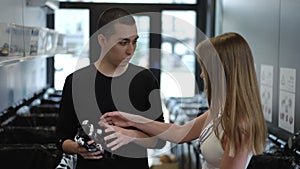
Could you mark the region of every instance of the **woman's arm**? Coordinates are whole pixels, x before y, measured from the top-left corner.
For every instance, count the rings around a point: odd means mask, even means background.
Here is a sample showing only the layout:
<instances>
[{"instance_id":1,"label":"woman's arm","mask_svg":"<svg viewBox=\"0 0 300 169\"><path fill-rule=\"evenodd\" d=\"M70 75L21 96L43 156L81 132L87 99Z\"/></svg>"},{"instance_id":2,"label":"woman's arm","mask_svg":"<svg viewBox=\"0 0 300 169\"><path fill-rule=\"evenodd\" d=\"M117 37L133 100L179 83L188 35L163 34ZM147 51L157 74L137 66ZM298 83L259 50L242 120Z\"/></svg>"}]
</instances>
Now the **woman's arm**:
<instances>
[{"instance_id":1,"label":"woman's arm","mask_svg":"<svg viewBox=\"0 0 300 169\"><path fill-rule=\"evenodd\" d=\"M151 148L155 148L158 142L158 138L156 137L152 137L140 131L131 129L126 129L116 126L105 124L103 124L103 127L106 127L105 132L109 133L113 133L105 137L104 138L105 141L112 140L114 140L106 145L106 146L112 150L113 151L119 148L124 145L129 144L127 143L133 142L144 147Z\"/></svg>"},{"instance_id":2,"label":"woman's arm","mask_svg":"<svg viewBox=\"0 0 300 169\"><path fill-rule=\"evenodd\" d=\"M181 143L190 141L198 138L201 132L206 119L208 115L208 112L205 113L191 121L181 126L174 124L159 122L152 120L146 118L141 116L115 111L117 112L110 112L103 115L100 120L99 124L102 125L106 122L111 123L117 126L123 127L127 127L131 126L139 129L150 135L156 136L161 139L170 141L176 143Z\"/></svg>"}]
</instances>

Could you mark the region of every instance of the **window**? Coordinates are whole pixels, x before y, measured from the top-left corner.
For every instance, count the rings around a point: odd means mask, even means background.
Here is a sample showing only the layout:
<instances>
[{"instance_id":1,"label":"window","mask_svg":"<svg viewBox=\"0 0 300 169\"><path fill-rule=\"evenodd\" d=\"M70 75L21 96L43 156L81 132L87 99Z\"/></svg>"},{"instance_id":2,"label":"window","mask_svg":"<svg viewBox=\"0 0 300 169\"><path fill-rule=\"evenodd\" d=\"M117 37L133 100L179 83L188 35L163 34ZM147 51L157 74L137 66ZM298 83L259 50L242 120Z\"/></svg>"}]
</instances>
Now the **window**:
<instances>
[{"instance_id":1,"label":"window","mask_svg":"<svg viewBox=\"0 0 300 169\"><path fill-rule=\"evenodd\" d=\"M195 37L196 28L195 23L196 13L193 11L171 11L167 10L162 12L162 37L161 60L161 88L163 93L165 97L189 97L194 96L195 92L195 57L194 53L195 43Z\"/></svg>"},{"instance_id":2,"label":"window","mask_svg":"<svg viewBox=\"0 0 300 169\"><path fill-rule=\"evenodd\" d=\"M81 9L62 9L56 10L55 17L55 28L57 31L66 35L66 42L67 50L66 54L59 54L55 55L54 60L55 60L54 64L55 70L54 79L55 77L54 84L54 88L57 90L62 90L65 79L67 75L71 73L80 66L84 66L89 63L88 56L89 50L87 47L90 45L88 44L89 38L89 10Z\"/></svg>"},{"instance_id":3,"label":"window","mask_svg":"<svg viewBox=\"0 0 300 169\"><path fill-rule=\"evenodd\" d=\"M150 4L156 3L175 4L196 4L196 0L153 0L149 1L133 0L59 0L62 2L85 2L102 3L141 3Z\"/></svg>"},{"instance_id":4,"label":"window","mask_svg":"<svg viewBox=\"0 0 300 169\"><path fill-rule=\"evenodd\" d=\"M149 16L134 16L134 18L135 18L138 31L139 38L137 43L137 47L134 55L131 60L131 62L137 65L144 67L149 68L149 54L150 56L149 49L149 40L150 24L150 20Z\"/></svg>"}]
</instances>

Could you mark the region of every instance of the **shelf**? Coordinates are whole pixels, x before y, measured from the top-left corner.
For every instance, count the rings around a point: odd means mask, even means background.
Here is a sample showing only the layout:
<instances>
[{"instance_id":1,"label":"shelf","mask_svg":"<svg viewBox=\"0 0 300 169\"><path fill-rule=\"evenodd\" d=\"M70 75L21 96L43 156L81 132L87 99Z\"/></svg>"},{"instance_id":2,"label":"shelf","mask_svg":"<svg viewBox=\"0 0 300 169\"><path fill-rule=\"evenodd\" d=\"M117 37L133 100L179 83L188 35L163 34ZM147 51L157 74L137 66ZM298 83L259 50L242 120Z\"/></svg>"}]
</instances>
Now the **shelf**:
<instances>
[{"instance_id":1,"label":"shelf","mask_svg":"<svg viewBox=\"0 0 300 169\"><path fill-rule=\"evenodd\" d=\"M3 66L16 63L20 61L19 60L22 58L20 57L1 57L0 60L0 67Z\"/></svg>"},{"instance_id":2,"label":"shelf","mask_svg":"<svg viewBox=\"0 0 300 169\"><path fill-rule=\"evenodd\" d=\"M45 58L54 56L55 54L51 55L45 55L31 56L27 56L23 57L23 56L5 57L0 57L0 67L9 65L14 64L20 62L27 61L40 58Z\"/></svg>"}]
</instances>

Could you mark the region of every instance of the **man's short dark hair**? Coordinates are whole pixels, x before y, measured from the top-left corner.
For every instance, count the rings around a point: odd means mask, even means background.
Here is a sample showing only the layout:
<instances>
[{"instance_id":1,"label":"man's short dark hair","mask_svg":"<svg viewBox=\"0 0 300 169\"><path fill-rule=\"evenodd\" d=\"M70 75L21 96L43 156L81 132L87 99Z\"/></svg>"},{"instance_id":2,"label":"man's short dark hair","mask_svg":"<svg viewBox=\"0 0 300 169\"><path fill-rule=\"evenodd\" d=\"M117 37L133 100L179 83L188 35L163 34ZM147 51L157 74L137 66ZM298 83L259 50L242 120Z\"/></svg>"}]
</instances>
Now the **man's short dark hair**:
<instances>
[{"instance_id":1,"label":"man's short dark hair","mask_svg":"<svg viewBox=\"0 0 300 169\"><path fill-rule=\"evenodd\" d=\"M133 25L136 23L133 17L129 12L124 9L120 8L110 8L106 10L99 16L98 20L97 27L100 33L108 37L114 33L114 29L112 26L116 23L120 23L128 25Z\"/></svg>"}]
</instances>

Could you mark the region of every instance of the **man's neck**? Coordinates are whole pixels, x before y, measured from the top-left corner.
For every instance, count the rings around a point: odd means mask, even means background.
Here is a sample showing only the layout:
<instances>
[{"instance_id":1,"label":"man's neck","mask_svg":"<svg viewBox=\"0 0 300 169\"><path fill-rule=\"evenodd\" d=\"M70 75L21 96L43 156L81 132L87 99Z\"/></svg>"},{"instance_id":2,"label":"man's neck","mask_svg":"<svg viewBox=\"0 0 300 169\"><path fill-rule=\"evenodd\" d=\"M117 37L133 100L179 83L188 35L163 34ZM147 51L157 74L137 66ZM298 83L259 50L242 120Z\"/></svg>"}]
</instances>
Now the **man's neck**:
<instances>
[{"instance_id":1,"label":"man's neck","mask_svg":"<svg viewBox=\"0 0 300 169\"><path fill-rule=\"evenodd\" d=\"M127 70L128 66L128 63L127 65L117 66L114 65L109 63L104 60L99 60L101 59L97 60L94 64L98 71L105 75L105 76L112 77L116 77L121 75Z\"/></svg>"}]
</instances>

